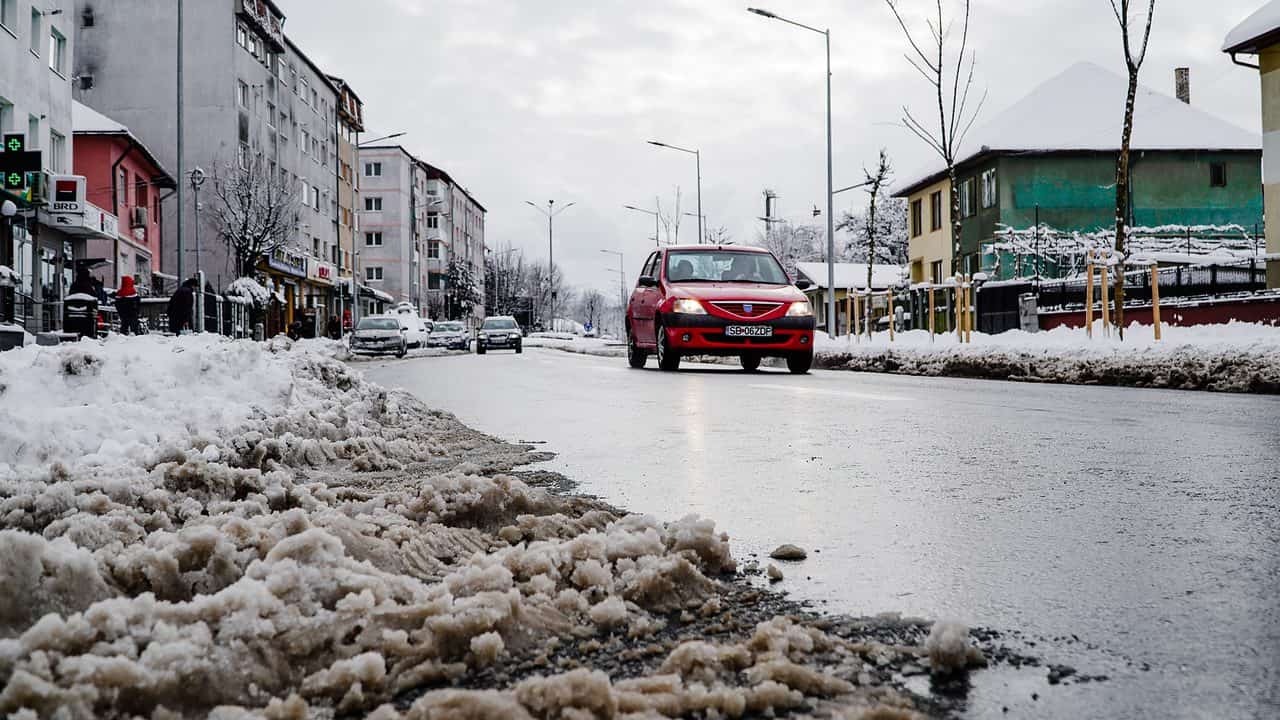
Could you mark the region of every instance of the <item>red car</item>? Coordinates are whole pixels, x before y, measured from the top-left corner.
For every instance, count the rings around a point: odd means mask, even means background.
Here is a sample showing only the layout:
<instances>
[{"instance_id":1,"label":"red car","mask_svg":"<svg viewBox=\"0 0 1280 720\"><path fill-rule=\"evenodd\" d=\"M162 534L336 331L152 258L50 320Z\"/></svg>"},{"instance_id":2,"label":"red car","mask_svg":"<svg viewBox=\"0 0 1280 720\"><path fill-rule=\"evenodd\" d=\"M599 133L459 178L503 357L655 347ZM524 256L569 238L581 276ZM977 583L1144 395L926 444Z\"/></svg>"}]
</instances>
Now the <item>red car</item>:
<instances>
[{"instance_id":1,"label":"red car","mask_svg":"<svg viewBox=\"0 0 1280 720\"><path fill-rule=\"evenodd\" d=\"M653 252L644 265L627 309L628 359L633 368L643 368L650 352L657 355L659 367L665 371L677 370L683 355L738 356L745 371L756 371L763 357L784 357L791 372L803 375L811 367L813 356L814 319L812 307L801 291L809 286L805 281L793 285L778 260L768 251L748 246L670 246Z\"/></svg>"}]
</instances>

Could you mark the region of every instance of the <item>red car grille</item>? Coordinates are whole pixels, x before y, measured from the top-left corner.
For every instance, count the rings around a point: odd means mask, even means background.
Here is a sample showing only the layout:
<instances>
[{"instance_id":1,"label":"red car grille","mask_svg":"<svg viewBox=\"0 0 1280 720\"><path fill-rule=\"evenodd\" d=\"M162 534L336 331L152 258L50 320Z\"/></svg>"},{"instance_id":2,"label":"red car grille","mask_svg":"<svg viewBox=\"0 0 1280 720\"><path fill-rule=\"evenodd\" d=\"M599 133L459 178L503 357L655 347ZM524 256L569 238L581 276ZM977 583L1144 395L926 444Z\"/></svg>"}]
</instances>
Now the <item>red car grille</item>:
<instances>
[{"instance_id":1,"label":"red car grille","mask_svg":"<svg viewBox=\"0 0 1280 720\"><path fill-rule=\"evenodd\" d=\"M738 317L750 319L762 317L776 310L782 304L777 302L711 302L712 306L722 311Z\"/></svg>"}]
</instances>

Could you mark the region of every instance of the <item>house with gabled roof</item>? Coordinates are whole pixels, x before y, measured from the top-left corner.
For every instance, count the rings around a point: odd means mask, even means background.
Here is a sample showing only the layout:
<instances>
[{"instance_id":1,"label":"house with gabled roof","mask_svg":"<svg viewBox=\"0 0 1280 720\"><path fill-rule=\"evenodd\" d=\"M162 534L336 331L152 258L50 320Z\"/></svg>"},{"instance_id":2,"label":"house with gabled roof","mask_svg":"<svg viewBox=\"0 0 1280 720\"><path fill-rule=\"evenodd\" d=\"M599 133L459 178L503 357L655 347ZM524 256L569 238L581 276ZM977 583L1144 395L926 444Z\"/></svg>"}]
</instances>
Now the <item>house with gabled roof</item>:
<instances>
[{"instance_id":1,"label":"house with gabled roof","mask_svg":"<svg viewBox=\"0 0 1280 720\"><path fill-rule=\"evenodd\" d=\"M956 272L982 272L981 253L1001 226L1024 230L1040 224L1062 231L1091 232L1115 225L1115 172L1127 78L1091 63L1079 63L1041 84L1024 98L970 133L956 167L962 219L958 258L951 240L949 185L942 161L911 176L897 187L893 196L908 199L911 276L912 282L936 282ZM1262 221L1261 137L1190 105L1189 88L1181 100L1140 86L1136 100L1131 162L1132 182L1131 221L1135 226L1198 225L1239 225L1249 227Z\"/></svg>"}]
</instances>

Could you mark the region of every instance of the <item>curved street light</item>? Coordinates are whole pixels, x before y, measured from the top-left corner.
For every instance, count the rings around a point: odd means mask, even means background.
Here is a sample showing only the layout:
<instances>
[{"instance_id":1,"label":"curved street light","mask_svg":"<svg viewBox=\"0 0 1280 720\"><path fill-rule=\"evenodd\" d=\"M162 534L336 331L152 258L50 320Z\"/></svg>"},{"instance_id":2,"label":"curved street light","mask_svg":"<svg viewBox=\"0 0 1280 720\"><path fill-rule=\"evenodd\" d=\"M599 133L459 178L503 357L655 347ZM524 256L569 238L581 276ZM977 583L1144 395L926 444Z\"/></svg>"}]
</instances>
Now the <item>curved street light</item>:
<instances>
[{"instance_id":1,"label":"curved street light","mask_svg":"<svg viewBox=\"0 0 1280 720\"><path fill-rule=\"evenodd\" d=\"M648 143L655 146L674 150L694 155L696 160L697 184L697 198L699 222L699 236L698 243L702 244L705 238L702 221L701 190L700 153L699 149L689 149L653 140L648 141Z\"/></svg>"},{"instance_id":2,"label":"curved street light","mask_svg":"<svg viewBox=\"0 0 1280 720\"><path fill-rule=\"evenodd\" d=\"M547 217L548 225L548 241L549 251L548 278L551 294L551 314L552 332L554 332L555 312L555 306L557 298L557 292L554 285L553 225L554 218L577 203L571 202L562 206L558 210L554 208L555 200L549 200L545 210L540 206L530 201L524 202L542 213Z\"/></svg>"}]
</instances>

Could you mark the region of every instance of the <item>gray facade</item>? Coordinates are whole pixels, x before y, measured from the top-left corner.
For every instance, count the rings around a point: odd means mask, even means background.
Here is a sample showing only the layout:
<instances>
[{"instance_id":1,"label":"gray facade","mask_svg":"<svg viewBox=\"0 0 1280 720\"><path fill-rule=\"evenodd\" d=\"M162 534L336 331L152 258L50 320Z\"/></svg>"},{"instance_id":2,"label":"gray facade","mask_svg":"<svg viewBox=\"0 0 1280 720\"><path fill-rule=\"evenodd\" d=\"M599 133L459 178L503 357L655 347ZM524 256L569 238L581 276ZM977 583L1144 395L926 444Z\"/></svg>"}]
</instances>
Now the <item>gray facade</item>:
<instances>
[{"instance_id":1,"label":"gray facade","mask_svg":"<svg viewBox=\"0 0 1280 720\"><path fill-rule=\"evenodd\" d=\"M245 4L239 0L203 0L184 3L185 173L199 166L211 175L226 172L236 163L261 158L284 180L297 186L300 209L292 250L307 258L308 276L317 281L318 267L332 261L337 245L337 88L282 34L283 18L271 2ZM126 125L152 149L166 167L177 169L176 50L176 5L152 0L77 0L77 14L92 10L93 25L77 24L76 75L86 78L76 87L76 99ZM208 182L201 197L200 266L213 286L226 287L236 276L232 254L216 233ZM164 273L178 273L177 201L164 203L162 265ZM187 184L182 210L187 219L181 270L189 275L196 265L195 205L187 177L178 180ZM297 277L291 305L299 308L316 300L326 284Z\"/></svg>"},{"instance_id":2,"label":"gray facade","mask_svg":"<svg viewBox=\"0 0 1280 720\"><path fill-rule=\"evenodd\" d=\"M28 149L41 151L44 170L56 173L71 173L73 166L72 78L75 49L73 3L69 0L0 0L0 131L27 134ZM57 230L52 219L42 211L37 218L25 211L13 221L12 236L0 235L0 263L12 267L23 278L13 294L15 304L21 305L14 318L33 331L61 327L60 302L68 283L69 261L84 255L84 240ZM13 306L2 310L6 316L13 312Z\"/></svg>"},{"instance_id":3,"label":"gray facade","mask_svg":"<svg viewBox=\"0 0 1280 720\"><path fill-rule=\"evenodd\" d=\"M425 180L418 162L399 145L359 148L357 168L361 206L357 208L359 233L356 242L358 256L357 279L368 287L388 293L396 303L410 302L424 315L425 307L421 301L422 288L420 266L422 242L423 210L420 198L425 189Z\"/></svg>"}]
</instances>

